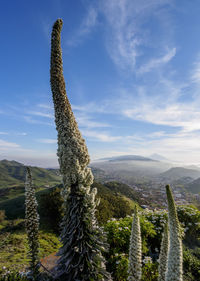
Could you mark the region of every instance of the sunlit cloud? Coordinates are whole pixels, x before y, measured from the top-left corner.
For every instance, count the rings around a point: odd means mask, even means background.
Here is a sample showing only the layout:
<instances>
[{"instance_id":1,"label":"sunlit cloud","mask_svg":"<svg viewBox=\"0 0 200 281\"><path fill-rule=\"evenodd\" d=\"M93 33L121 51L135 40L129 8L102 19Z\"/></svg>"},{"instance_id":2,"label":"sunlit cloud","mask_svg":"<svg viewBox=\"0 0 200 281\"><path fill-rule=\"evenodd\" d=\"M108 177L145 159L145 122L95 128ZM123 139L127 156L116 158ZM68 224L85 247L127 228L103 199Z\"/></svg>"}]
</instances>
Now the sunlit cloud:
<instances>
[{"instance_id":1,"label":"sunlit cloud","mask_svg":"<svg viewBox=\"0 0 200 281\"><path fill-rule=\"evenodd\" d=\"M0 139L0 148L3 149L18 148L20 147L20 145L16 143L5 141Z\"/></svg>"}]
</instances>

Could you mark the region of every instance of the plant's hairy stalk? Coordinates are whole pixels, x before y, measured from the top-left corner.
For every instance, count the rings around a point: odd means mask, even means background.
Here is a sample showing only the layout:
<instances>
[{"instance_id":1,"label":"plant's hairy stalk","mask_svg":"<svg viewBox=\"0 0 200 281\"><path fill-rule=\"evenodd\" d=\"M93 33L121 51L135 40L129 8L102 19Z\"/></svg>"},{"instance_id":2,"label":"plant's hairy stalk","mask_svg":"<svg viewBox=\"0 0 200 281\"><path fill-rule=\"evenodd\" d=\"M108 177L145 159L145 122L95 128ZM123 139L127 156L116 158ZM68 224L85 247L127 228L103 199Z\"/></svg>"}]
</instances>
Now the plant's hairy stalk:
<instances>
[{"instance_id":1,"label":"plant's hairy stalk","mask_svg":"<svg viewBox=\"0 0 200 281\"><path fill-rule=\"evenodd\" d=\"M130 238L129 253L128 275L128 281L137 281L141 280L142 259L142 245L141 238L140 223L140 219L138 213L137 206L135 206L133 221L132 226L131 234Z\"/></svg>"},{"instance_id":2,"label":"plant's hairy stalk","mask_svg":"<svg viewBox=\"0 0 200 281\"><path fill-rule=\"evenodd\" d=\"M30 262L30 272L29 277L32 277L34 281L37 277L39 273L39 266L40 262L39 257L39 216L37 210L37 206L38 206L35 195L35 189L33 186L31 172L29 167L27 167L26 179L25 186L25 207L26 205L25 212L25 223L28 241L29 250L28 255Z\"/></svg>"},{"instance_id":3,"label":"plant's hairy stalk","mask_svg":"<svg viewBox=\"0 0 200 281\"><path fill-rule=\"evenodd\" d=\"M57 272L57 280L79 281L100 280L110 280L110 276L106 271L102 254L104 250L104 235L102 229L98 227L95 216L96 204L95 196L96 196L96 189L91 190L90 187L93 181L93 176L90 169L87 167L90 161L88 151L84 140L81 135L70 104L66 94L62 63L61 38L62 20L58 19L53 26L51 42L51 86L53 97L55 113L55 118L56 128L58 132L58 158L63 181L65 198L64 207L65 212L62 223L62 227L61 240L63 244L58 253L60 257L58 261Z\"/></svg>"},{"instance_id":4,"label":"plant's hairy stalk","mask_svg":"<svg viewBox=\"0 0 200 281\"><path fill-rule=\"evenodd\" d=\"M167 266L167 262L169 246L169 238L168 223L166 223L164 228L164 232L163 232L161 245L159 257L159 266L158 270L159 274L158 281L165 281L166 270Z\"/></svg>"},{"instance_id":5,"label":"plant's hairy stalk","mask_svg":"<svg viewBox=\"0 0 200 281\"><path fill-rule=\"evenodd\" d=\"M170 243L168 255L167 268L165 279L165 281L182 281L183 279L183 272L182 265L183 261L182 248L182 241L180 227L177 214L176 207L172 193L171 189L169 185L167 185L166 188L167 197L168 205L168 213L169 233L169 237Z\"/></svg>"}]
</instances>

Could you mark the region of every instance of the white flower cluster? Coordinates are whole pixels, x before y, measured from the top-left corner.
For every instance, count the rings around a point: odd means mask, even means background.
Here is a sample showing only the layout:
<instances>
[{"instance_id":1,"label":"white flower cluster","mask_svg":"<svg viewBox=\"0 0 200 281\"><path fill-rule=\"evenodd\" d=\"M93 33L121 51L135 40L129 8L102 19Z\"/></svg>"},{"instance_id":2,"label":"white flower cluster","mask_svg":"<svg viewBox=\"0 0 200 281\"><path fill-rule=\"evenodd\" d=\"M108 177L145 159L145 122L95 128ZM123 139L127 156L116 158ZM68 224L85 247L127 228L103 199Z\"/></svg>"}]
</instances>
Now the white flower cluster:
<instances>
[{"instance_id":1,"label":"white flower cluster","mask_svg":"<svg viewBox=\"0 0 200 281\"><path fill-rule=\"evenodd\" d=\"M145 264L148 263L152 263L152 258L150 256L146 256L143 260L142 262Z\"/></svg>"},{"instance_id":2,"label":"white flower cluster","mask_svg":"<svg viewBox=\"0 0 200 281\"><path fill-rule=\"evenodd\" d=\"M168 211L169 233L169 248L167 266L165 281L182 281L183 279L183 272L182 265L183 261L182 250L182 246L181 231L178 219L176 208L171 189L170 188L168 184L166 187L167 198L168 204Z\"/></svg>"},{"instance_id":3,"label":"white flower cluster","mask_svg":"<svg viewBox=\"0 0 200 281\"><path fill-rule=\"evenodd\" d=\"M167 266L168 255L169 245L169 237L168 228L168 224L166 223L163 234L162 239L160 252L159 259L159 269L158 267L159 274L158 281L165 281L166 270Z\"/></svg>"},{"instance_id":4,"label":"white flower cluster","mask_svg":"<svg viewBox=\"0 0 200 281\"><path fill-rule=\"evenodd\" d=\"M38 206L35 195L35 189L33 186L31 173L29 168L27 167L26 181L25 184L25 204L26 208L25 213L25 222L26 230L28 238L29 252L30 264L30 268L33 274L37 272L38 268L37 266L39 262L39 236L38 238L39 230L39 216L37 210L37 206Z\"/></svg>"},{"instance_id":5,"label":"white flower cluster","mask_svg":"<svg viewBox=\"0 0 200 281\"><path fill-rule=\"evenodd\" d=\"M132 229L130 238L129 255L128 274L128 280L131 281L139 281L141 278L142 258L142 246L141 237L140 224L140 220L138 214L137 207L135 207L134 218L133 217Z\"/></svg>"}]
</instances>

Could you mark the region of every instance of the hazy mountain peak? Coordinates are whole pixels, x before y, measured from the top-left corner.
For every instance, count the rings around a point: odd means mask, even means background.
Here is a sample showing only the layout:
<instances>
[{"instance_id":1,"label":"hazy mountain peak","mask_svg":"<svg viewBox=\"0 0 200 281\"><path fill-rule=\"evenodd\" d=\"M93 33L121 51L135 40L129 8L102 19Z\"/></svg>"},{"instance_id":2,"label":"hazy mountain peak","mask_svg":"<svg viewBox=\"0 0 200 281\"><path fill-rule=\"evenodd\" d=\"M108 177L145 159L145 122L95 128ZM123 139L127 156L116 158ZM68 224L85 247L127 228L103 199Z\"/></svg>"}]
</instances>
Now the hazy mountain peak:
<instances>
[{"instance_id":1,"label":"hazy mountain peak","mask_svg":"<svg viewBox=\"0 0 200 281\"><path fill-rule=\"evenodd\" d=\"M149 156L149 157L154 160L163 161L170 161L168 159L161 155L156 153L153 154Z\"/></svg>"},{"instance_id":2,"label":"hazy mountain peak","mask_svg":"<svg viewBox=\"0 0 200 281\"><path fill-rule=\"evenodd\" d=\"M102 160L107 161L158 161L147 157L146 157L138 155L119 155L121 156L116 156L104 158L98 159L102 161Z\"/></svg>"}]
</instances>

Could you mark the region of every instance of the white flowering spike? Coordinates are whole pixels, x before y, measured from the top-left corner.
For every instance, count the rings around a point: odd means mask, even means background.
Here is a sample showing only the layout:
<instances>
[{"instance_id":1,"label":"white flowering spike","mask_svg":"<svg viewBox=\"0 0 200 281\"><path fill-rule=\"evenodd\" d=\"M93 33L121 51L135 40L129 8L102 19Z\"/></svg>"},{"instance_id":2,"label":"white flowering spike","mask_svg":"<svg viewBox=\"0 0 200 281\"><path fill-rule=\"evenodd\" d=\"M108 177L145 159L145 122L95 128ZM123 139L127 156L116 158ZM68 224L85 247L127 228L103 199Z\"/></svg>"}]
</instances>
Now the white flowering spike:
<instances>
[{"instance_id":1,"label":"white flowering spike","mask_svg":"<svg viewBox=\"0 0 200 281\"><path fill-rule=\"evenodd\" d=\"M29 250L28 255L30 262L30 274L34 279L34 281L36 277L39 273L39 262L40 264L39 255L39 216L37 210L37 206L38 206L35 195L35 188L33 187L32 180L30 169L27 167L26 179L25 186L25 223L28 241Z\"/></svg>"},{"instance_id":2,"label":"white flowering spike","mask_svg":"<svg viewBox=\"0 0 200 281\"><path fill-rule=\"evenodd\" d=\"M163 232L161 245L159 257L159 266L158 270L159 274L158 281L165 281L166 270L167 266L167 262L169 246L169 238L168 223L165 224L164 232Z\"/></svg>"},{"instance_id":3,"label":"white flowering spike","mask_svg":"<svg viewBox=\"0 0 200 281\"><path fill-rule=\"evenodd\" d=\"M51 44L51 88L53 96L54 105L55 113L55 119L56 127L58 134L58 149L57 153L60 167L60 171L63 178L64 187L70 187L74 184L82 184L85 186L90 186L93 181L93 176L90 169L87 167L90 161L90 160L86 144L80 132L67 96L66 94L65 83L63 74L62 57L62 53L60 41L61 41L60 35L62 27L62 20L58 19L53 26Z\"/></svg>"},{"instance_id":4,"label":"white flowering spike","mask_svg":"<svg viewBox=\"0 0 200 281\"><path fill-rule=\"evenodd\" d=\"M135 206L135 208L132 226L131 234L130 238L129 253L128 275L128 280L131 281L137 281L141 280L142 259L142 248L141 237L140 224L140 220L138 214L137 206Z\"/></svg>"},{"instance_id":5,"label":"white flowering spike","mask_svg":"<svg viewBox=\"0 0 200 281\"><path fill-rule=\"evenodd\" d=\"M96 202L95 198L97 190L95 188L91 191L90 187L93 181L93 176L90 169L87 167L89 163L89 156L86 144L81 135L70 104L66 94L62 63L61 38L62 20L58 19L53 25L51 43L51 86L53 97L55 113L55 118L56 128L58 132L58 157L65 193L66 194L64 204L64 215L62 223L62 227L61 240L63 245L58 252L59 258L56 270L56 280L80 281L99 280L110 280L110 275L106 272L102 252L105 251L104 246L104 235L102 229L98 227L95 215Z\"/></svg>"},{"instance_id":6,"label":"white flowering spike","mask_svg":"<svg viewBox=\"0 0 200 281\"><path fill-rule=\"evenodd\" d=\"M167 197L168 205L168 213L169 233L169 237L170 243L168 255L167 268L166 272L165 281L183 281L183 272L182 265L183 261L182 248L182 240L181 236L180 225L178 219L176 208L171 189L169 185L167 185L166 188Z\"/></svg>"}]
</instances>

